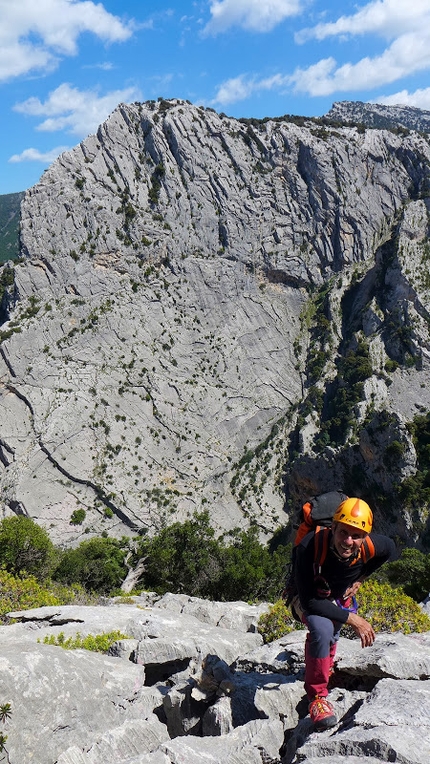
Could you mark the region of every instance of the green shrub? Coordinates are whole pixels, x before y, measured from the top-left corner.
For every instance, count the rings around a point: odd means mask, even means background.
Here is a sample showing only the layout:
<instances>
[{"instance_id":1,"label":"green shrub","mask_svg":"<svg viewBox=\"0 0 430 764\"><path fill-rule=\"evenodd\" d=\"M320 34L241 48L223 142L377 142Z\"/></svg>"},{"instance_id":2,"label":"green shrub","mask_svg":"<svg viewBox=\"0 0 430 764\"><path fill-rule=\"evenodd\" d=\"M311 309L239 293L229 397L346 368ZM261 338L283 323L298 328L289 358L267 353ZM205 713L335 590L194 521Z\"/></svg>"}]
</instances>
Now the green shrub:
<instances>
[{"instance_id":1,"label":"green shrub","mask_svg":"<svg viewBox=\"0 0 430 764\"><path fill-rule=\"evenodd\" d=\"M258 541L258 532L255 526L245 531L236 528L227 537L215 538L215 530L210 525L208 511L194 514L192 518L182 523L178 522L164 529L152 539L146 539L140 544L139 557L145 557L145 572L142 579L143 587L162 593L167 591L176 592L218 600L268 600L276 598L283 589L286 563L289 559L285 547L280 546L272 553Z\"/></svg>"},{"instance_id":2,"label":"green shrub","mask_svg":"<svg viewBox=\"0 0 430 764\"><path fill-rule=\"evenodd\" d=\"M56 635L48 635L44 637L43 643L52 645L59 646L65 649L84 649L96 652L107 653L112 645L117 641L123 639L131 639L128 635L123 634L118 630L95 635L89 635L82 637L79 632L73 637L66 638L62 631Z\"/></svg>"},{"instance_id":3,"label":"green shrub","mask_svg":"<svg viewBox=\"0 0 430 764\"><path fill-rule=\"evenodd\" d=\"M430 556L414 548L408 548L403 550L399 559L384 566L382 570L383 581L388 581L392 586L399 587L411 598L420 603L427 596L430 591Z\"/></svg>"},{"instance_id":4,"label":"green shrub","mask_svg":"<svg viewBox=\"0 0 430 764\"><path fill-rule=\"evenodd\" d=\"M70 523L70 524L75 525L81 525L83 522L86 516L86 511L82 508L73 511L71 516Z\"/></svg>"},{"instance_id":5,"label":"green shrub","mask_svg":"<svg viewBox=\"0 0 430 764\"><path fill-rule=\"evenodd\" d=\"M400 500L405 507L418 507L416 508L428 507L430 503L430 413L426 413L428 414L415 416L412 422L409 422L407 426L413 440L417 455L417 470L415 474L405 479L398 488L398 495ZM426 528L421 534L421 541L428 548L430 544L430 533Z\"/></svg>"},{"instance_id":6,"label":"green shrub","mask_svg":"<svg viewBox=\"0 0 430 764\"><path fill-rule=\"evenodd\" d=\"M127 573L127 569L124 563L125 551L117 540L106 538L94 538L87 541L83 541L78 547L65 551L57 567L54 571L53 576L56 580L65 584L72 584L79 583L88 590L103 594L107 594L120 586Z\"/></svg>"},{"instance_id":7,"label":"green shrub","mask_svg":"<svg viewBox=\"0 0 430 764\"><path fill-rule=\"evenodd\" d=\"M258 631L262 636L265 644L281 638L282 636L293 631L305 628L293 618L290 608L287 607L282 599L278 599L269 609L268 612L261 615L258 624Z\"/></svg>"},{"instance_id":8,"label":"green shrub","mask_svg":"<svg viewBox=\"0 0 430 764\"><path fill-rule=\"evenodd\" d=\"M406 444L402 443L397 440L393 440L386 448L383 457L383 461L385 466L389 469L395 469L399 460L401 460L404 455L406 448Z\"/></svg>"},{"instance_id":9,"label":"green shrub","mask_svg":"<svg viewBox=\"0 0 430 764\"><path fill-rule=\"evenodd\" d=\"M43 580L48 577L55 563L56 555L55 548L46 531L26 516L11 516L3 519L0 523L0 563L8 572L19 575L23 573L32 574L39 580Z\"/></svg>"},{"instance_id":10,"label":"green shrub","mask_svg":"<svg viewBox=\"0 0 430 764\"><path fill-rule=\"evenodd\" d=\"M359 341L355 350L349 349L344 356L340 356L336 362L338 370L337 375L331 386L333 390L333 394L327 402L327 408L321 424L321 434L316 440L321 447L327 442L338 444L343 443L349 429L355 427L355 419L352 413L355 405L364 398L364 381L372 375L372 366L368 347L365 342Z\"/></svg>"},{"instance_id":11,"label":"green shrub","mask_svg":"<svg viewBox=\"0 0 430 764\"><path fill-rule=\"evenodd\" d=\"M98 596L87 590L79 583L75 582L68 585L63 584L57 581L52 581L50 580L44 583L48 590L59 600L60 604L64 605L68 604L85 605L97 604L99 600Z\"/></svg>"},{"instance_id":12,"label":"green shrub","mask_svg":"<svg viewBox=\"0 0 430 764\"><path fill-rule=\"evenodd\" d=\"M16 577L4 570L0 571L0 619L4 621L7 613L13 611L24 610L51 605L56 605L60 604L58 598L50 591L40 584L34 576Z\"/></svg>"},{"instance_id":13,"label":"green shrub","mask_svg":"<svg viewBox=\"0 0 430 764\"><path fill-rule=\"evenodd\" d=\"M375 580L367 580L356 595L359 606L359 614L371 623L376 632L393 632L400 631L406 634L430 630L430 619L427 615L414 600L399 589Z\"/></svg>"},{"instance_id":14,"label":"green shrub","mask_svg":"<svg viewBox=\"0 0 430 764\"><path fill-rule=\"evenodd\" d=\"M231 536L230 544L224 546L221 553L221 560L220 573L211 593L212 597L230 601L240 599L248 601L253 600L271 601L277 598L284 587L285 571L286 564L289 558L285 546L278 546L275 552L270 552L268 547L261 544L258 539L258 529L254 526L245 531L236 530Z\"/></svg>"},{"instance_id":15,"label":"green shrub","mask_svg":"<svg viewBox=\"0 0 430 764\"><path fill-rule=\"evenodd\" d=\"M0 622L6 622L6 614L10 612L52 605L69 604L77 603L86 605L89 601L88 596L81 587L66 587L50 582L43 585L33 576L15 576L2 569L0 573Z\"/></svg>"},{"instance_id":16,"label":"green shrub","mask_svg":"<svg viewBox=\"0 0 430 764\"><path fill-rule=\"evenodd\" d=\"M161 161L155 168L151 176L151 186L148 195L150 201L155 205L158 201L159 195L161 188L161 180L165 174L165 170L164 166Z\"/></svg>"},{"instance_id":17,"label":"green shrub","mask_svg":"<svg viewBox=\"0 0 430 764\"><path fill-rule=\"evenodd\" d=\"M161 593L168 592L184 592L190 595L201 596L214 579L218 578L220 570L219 544L214 537L214 530L210 526L208 512L200 513L196 513L193 518L182 523L177 522L161 530L157 536L143 541L139 554L146 557L144 580L144 587Z\"/></svg>"},{"instance_id":18,"label":"green shrub","mask_svg":"<svg viewBox=\"0 0 430 764\"><path fill-rule=\"evenodd\" d=\"M376 633L401 631L405 634L430 630L430 618L425 614L414 600L399 589L375 580L368 580L362 586L357 595L360 615L371 623ZM271 642L296 629L305 628L293 619L290 609L286 607L284 601L280 599L271 606L268 612L262 615L259 620L258 629L265 643ZM351 638L355 638L355 633L350 626L343 626L341 635Z\"/></svg>"},{"instance_id":19,"label":"green shrub","mask_svg":"<svg viewBox=\"0 0 430 764\"><path fill-rule=\"evenodd\" d=\"M395 362L397 361L391 359L387 359L386 363L385 361L384 367L387 372L387 373L391 373L395 371L399 366L398 362Z\"/></svg>"}]
</instances>

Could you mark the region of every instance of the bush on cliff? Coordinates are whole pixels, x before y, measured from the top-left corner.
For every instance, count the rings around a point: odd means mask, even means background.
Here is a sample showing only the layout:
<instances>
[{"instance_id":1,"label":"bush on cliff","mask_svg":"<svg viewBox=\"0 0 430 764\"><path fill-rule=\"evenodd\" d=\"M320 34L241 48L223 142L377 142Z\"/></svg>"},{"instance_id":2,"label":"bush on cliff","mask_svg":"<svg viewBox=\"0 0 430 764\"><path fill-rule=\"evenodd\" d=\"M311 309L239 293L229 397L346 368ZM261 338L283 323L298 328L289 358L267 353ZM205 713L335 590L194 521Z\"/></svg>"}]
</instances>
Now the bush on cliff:
<instances>
[{"instance_id":1,"label":"bush on cliff","mask_svg":"<svg viewBox=\"0 0 430 764\"><path fill-rule=\"evenodd\" d=\"M19 515L4 518L0 523L0 564L10 573L19 575L24 573L34 575L40 582L49 576L55 563L56 557L56 550L47 532L30 518Z\"/></svg>"},{"instance_id":2,"label":"bush on cliff","mask_svg":"<svg viewBox=\"0 0 430 764\"><path fill-rule=\"evenodd\" d=\"M69 604L89 604L90 599L87 593L80 586L66 587L51 582L41 583L32 575L15 576L3 569L0 573L0 623L7 622L6 613L52 605Z\"/></svg>"},{"instance_id":3,"label":"bush on cliff","mask_svg":"<svg viewBox=\"0 0 430 764\"><path fill-rule=\"evenodd\" d=\"M153 538L143 540L137 554L145 558L145 571L141 580L144 587L162 593L168 592L185 593L194 596L202 596L202 592L207 592L220 572L220 547L215 535L214 529L210 526L208 512L203 512L182 523L178 522L164 528Z\"/></svg>"},{"instance_id":4,"label":"bush on cliff","mask_svg":"<svg viewBox=\"0 0 430 764\"><path fill-rule=\"evenodd\" d=\"M255 526L245 531L236 530L228 539L228 543L222 548L220 573L217 580L213 582L211 597L231 601L239 599L272 601L278 597L284 587L286 565L289 559L289 549L282 545L272 552L258 541L258 530Z\"/></svg>"},{"instance_id":5,"label":"bush on cliff","mask_svg":"<svg viewBox=\"0 0 430 764\"><path fill-rule=\"evenodd\" d=\"M383 581L387 581L394 586L399 587L409 596L418 602L423 601L430 591L430 555L424 553L416 549L408 548L403 550L399 559L384 566L381 571L381 576L377 578Z\"/></svg>"},{"instance_id":6,"label":"bush on cliff","mask_svg":"<svg viewBox=\"0 0 430 764\"><path fill-rule=\"evenodd\" d=\"M192 518L182 523L178 522L161 530L155 538L143 540L138 554L145 558L145 571L140 582L144 587L162 593L169 591L218 600L268 600L276 598L283 589L288 552L285 547L280 546L272 553L258 541L258 528L252 527L245 531L238 529L223 537L215 538L215 531L210 525L209 512L195 513Z\"/></svg>"},{"instance_id":7,"label":"bush on cliff","mask_svg":"<svg viewBox=\"0 0 430 764\"><path fill-rule=\"evenodd\" d=\"M394 587L389 584L370 579L363 584L357 595L357 599L359 606L359 614L371 623L376 632L393 632L400 631L406 634L417 632L422 632L430 630L430 618L411 597L406 594L398 587Z\"/></svg>"},{"instance_id":8,"label":"bush on cliff","mask_svg":"<svg viewBox=\"0 0 430 764\"><path fill-rule=\"evenodd\" d=\"M108 594L119 587L126 576L127 570L124 562L125 556L124 544L114 539L106 538L94 538L87 541L83 541L78 547L65 551L53 574L55 580L67 585L78 583L88 590L102 594Z\"/></svg>"}]
</instances>

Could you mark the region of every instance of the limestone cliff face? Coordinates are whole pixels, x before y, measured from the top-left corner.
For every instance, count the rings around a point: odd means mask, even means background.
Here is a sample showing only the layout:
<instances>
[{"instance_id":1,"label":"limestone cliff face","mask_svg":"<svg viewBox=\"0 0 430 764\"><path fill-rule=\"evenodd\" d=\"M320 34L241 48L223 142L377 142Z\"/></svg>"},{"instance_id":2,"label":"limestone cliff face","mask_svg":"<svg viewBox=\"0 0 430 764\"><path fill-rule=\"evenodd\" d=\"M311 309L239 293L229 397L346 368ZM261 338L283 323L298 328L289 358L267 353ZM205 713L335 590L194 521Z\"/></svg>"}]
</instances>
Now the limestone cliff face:
<instances>
[{"instance_id":1,"label":"limestone cliff face","mask_svg":"<svg viewBox=\"0 0 430 764\"><path fill-rule=\"evenodd\" d=\"M416 468L416 455L405 424L417 411L430 409L427 387L429 346L428 223L428 173L430 150L426 136L286 120L238 121L181 101L120 105L94 135L60 157L26 195L22 207L21 236L22 261L14 265L14 284L7 286L2 305L8 305L0 336L1 421L0 426L0 478L5 512L24 512L44 523L58 543L74 543L85 533L133 534L208 508L215 525L223 530L256 521L264 534L286 522L284 475L288 475L287 494L294 498L342 482L348 492L374 484L384 491ZM332 429L330 407L343 383L336 360L351 353L359 358L365 344L368 369L350 409L355 423ZM392 440L403 442L402 455L391 472L382 456ZM412 519L402 514L389 519L381 520L405 535ZM76 508L87 512L82 525L69 524ZM324 439L315 441L325 420Z\"/></svg>"}]
</instances>

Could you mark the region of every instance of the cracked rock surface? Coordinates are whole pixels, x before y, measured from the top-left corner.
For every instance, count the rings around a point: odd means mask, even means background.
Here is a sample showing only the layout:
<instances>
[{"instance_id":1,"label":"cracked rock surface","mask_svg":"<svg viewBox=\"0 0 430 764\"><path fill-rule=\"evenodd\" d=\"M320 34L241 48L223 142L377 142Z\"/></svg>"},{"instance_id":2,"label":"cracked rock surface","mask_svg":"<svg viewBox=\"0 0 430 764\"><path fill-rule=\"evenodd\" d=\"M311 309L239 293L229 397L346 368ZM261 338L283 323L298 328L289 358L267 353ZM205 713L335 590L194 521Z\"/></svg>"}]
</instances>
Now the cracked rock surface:
<instances>
[{"instance_id":1,"label":"cracked rock surface","mask_svg":"<svg viewBox=\"0 0 430 764\"><path fill-rule=\"evenodd\" d=\"M15 622L1 627L2 651L0 661L3 700L12 704L12 716L4 725L10 762L47 764L163 764L300 764L315 764L328 759L335 764L371 764L378 761L396 761L405 764L427 764L430 754L430 634L379 634L373 647L361 649L357 641L340 638L330 699L336 710L339 725L323 733L314 733L308 715L303 683L305 631L295 631L266 646L255 629L260 611L243 603L215 603L177 595L141 594L127 605L108 600L104 606L43 608L11 614ZM106 656L80 649L68 650L43 642L45 636L101 633L119 628L129 638L119 640ZM226 624L227 618L232 622L237 614L236 629ZM165 650L170 640L172 651Z\"/></svg>"}]
</instances>

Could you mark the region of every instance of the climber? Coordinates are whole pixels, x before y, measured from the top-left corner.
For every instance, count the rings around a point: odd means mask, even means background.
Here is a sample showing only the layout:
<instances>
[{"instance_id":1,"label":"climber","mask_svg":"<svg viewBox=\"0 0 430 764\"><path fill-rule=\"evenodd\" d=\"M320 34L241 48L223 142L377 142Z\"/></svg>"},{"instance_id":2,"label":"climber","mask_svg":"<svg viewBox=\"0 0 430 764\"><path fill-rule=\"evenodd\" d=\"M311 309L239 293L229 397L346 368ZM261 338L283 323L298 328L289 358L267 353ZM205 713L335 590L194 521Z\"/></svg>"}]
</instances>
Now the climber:
<instances>
[{"instance_id":1,"label":"climber","mask_svg":"<svg viewBox=\"0 0 430 764\"><path fill-rule=\"evenodd\" d=\"M362 647L371 646L376 638L371 624L357 614L355 595L365 579L382 565L395 556L395 543L388 537L372 533L373 515L369 506L364 500L357 498L346 498L338 507L334 514L331 528L319 528L307 534L297 547L295 567L295 575L298 594L291 603L298 616L308 628L305 646L305 688L309 701L309 711L315 730L320 731L336 725L337 721L333 706L327 700L329 678L332 672L337 642L342 625L349 625L361 640Z\"/></svg>"}]
</instances>

